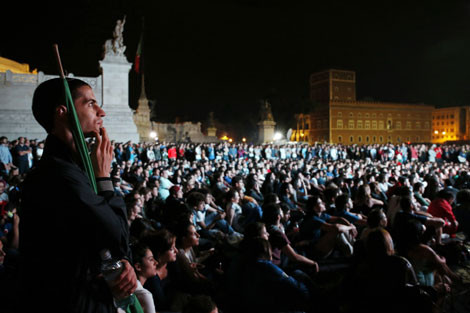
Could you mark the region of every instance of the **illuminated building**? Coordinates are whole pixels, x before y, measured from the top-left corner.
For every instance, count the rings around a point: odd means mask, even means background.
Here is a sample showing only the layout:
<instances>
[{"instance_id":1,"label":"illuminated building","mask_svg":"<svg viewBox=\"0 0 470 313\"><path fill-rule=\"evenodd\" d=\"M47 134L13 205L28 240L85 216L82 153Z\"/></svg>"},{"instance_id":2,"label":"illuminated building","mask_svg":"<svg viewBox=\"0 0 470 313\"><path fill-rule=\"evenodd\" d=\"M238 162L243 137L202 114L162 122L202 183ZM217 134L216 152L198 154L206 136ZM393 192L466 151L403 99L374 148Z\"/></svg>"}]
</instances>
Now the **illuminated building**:
<instances>
[{"instance_id":1,"label":"illuminated building","mask_svg":"<svg viewBox=\"0 0 470 313\"><path fill-rule=\"evenodd\" d=\"M356 74L352 71L336 70L332 69L312 74L310 78L310 98L313 104L312 110L307 114L296 114L297 124L293 130L290 140L295 141L302 141L310 143L319 142L350 144L392 143L397 144L405 142L424 143L434 141L432 135L433 129L432 122L436 112L445 109L435 109L433 105L363 101L356 101ZM459 127L460 134L468 134L468 109L465 109L465 131L461 131L464 126ZM463 108L453 108L452 110L463 114ZM454 118L457 118L457 113L454 113ZM463 125L460 121L458 125Z\"/></svg>"}]
</instances>

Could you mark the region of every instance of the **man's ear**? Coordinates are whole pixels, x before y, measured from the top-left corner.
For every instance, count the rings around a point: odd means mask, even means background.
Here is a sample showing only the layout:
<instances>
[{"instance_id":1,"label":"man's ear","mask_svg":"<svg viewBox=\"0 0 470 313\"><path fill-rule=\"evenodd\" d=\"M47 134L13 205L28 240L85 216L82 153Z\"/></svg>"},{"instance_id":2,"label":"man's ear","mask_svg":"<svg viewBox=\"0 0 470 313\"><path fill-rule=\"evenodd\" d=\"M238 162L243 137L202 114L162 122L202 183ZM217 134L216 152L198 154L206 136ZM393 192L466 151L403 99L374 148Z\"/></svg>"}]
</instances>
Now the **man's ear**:
<instances>
[{"instance_id":1,"label":"man's ear","mask_svg":"<svg viewBox=\"0 0 470 313\"><path fill-rule=\"evenodd\" d=\"M68 111L66 106L64 105L60 105L56 107L55 113L56 113L58 117L62 117L66 115Z\"/></svg>"},{"instance_id":2,"label":"man's ear","mask_svg":"<svg viewBox=\"0 0 470 313\"><path fill-rule=\"evenodd\" d=\"M141 263L135 263L134 265L135 269L137 272L141 272L142 270L142 268Z\"/></svg>"}]
</instances>

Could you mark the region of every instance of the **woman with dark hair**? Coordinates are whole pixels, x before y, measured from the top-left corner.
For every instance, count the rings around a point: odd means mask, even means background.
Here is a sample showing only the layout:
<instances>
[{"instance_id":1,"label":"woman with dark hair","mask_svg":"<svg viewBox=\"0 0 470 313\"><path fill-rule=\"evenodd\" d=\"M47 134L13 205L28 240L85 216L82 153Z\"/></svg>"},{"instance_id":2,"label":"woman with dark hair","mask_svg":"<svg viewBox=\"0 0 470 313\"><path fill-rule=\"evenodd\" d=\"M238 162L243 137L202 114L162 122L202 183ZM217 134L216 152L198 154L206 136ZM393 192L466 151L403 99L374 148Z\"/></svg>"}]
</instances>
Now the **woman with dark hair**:
<instances>
[{"instance_id":1,"label":"woman with dark hair","mask_svg":"<svg viewBox=\"0 0 470 313\"><path fill-rule=\"evenodd\" d=\"M205 266L202 263L214 252L213 248L205 253L198 256L194 250L199 244L200 237L193 224L187 220L183 220L174 226L173 231L176 236L176 244L178 248L178 252L176 256L175 273L175 285L176 293L171 308L172 311L180 311L185 304L188 295L201 294L213 295L214 291L213 283L203 274L199 271Z\"/></svg>"},{"instance_id":2,"label":"woman with dark hair","mask_svg":"<svg viewBox=\"0 0 470 313\"><path fill-rule=\"evenodd\" d=\"M276 179L276 176L274 172L269 172L266 176L264 181L261 187L261 191L264 196L275 192L274 184Z\"/></svg>"},{"instance_id":3,"label":"woman with dark hair","mask_svg":"<svg viewBox=\"0 0 470 313\"><path fill-rule=\"evenodd\" d=\"M175 246L176 237L166 229L162 229L148 234L142 238L141 242L146 244L152 252L156 261L156 274L148 278L143 286L151 292L155 305L156 311L166 310L170 309L172 291L172 281L168 264L175 263L176 259L177 250Z\"/></svg>"},{"instance_id":4,"label":"woman with dark hair","mask_svg":"<svg viewBox=\"0 0 470 313\"><path fill-rule=\"evenodd\" d=\"M383 201L373 198L371 194L371 190L370 186L366 184L363 184L359 186L355 195L354 204L354 212L361 213L365 215L369 213L372 208L377 206L381 207L385 204Z\"/></svg>"},{"instance_id":5,"label":"woman with dark hair","mask_svg":"<svg viewBox=\"0 0 470 313\"><path fill-rule=\"evenodd\" d=\"M260 189L260 186L257 174L252 173L247 176L246 181L246 186L245 184L246 190L245 195L249 196L253 198L257 201L260 206L262 206L264 201L264 197Z\"/></svg>"},{"instance_id":6,"label":"woman with dark hair","mask_svg":"<svg viewBox=\"0 0 470 313\"><path fill-rule=\"evenodd\" d=\"M156 313L155 309L154 300L151 292L143 287L143 286L149 278L153 277L157 274L156 267L157 262L154 258L152 251L146 245L141 243L138 243L131 246L133 264L137 277L137 290L136 288L135 293L145 313Z\"/></svg>"},{"instance_id":7,"label":"woman with dark hair","mask_svg":"<svg viewBox=\"0 0 470 313\"><path fill-rule=\"evenodd\" d=\"M434 287L443 298L446 294L450 292L450 285L454 282L460 281L460 278L447 266L445 258L440 256L426 243L422 241L426 228L421 222L414 220L409 220L403 228L403 236L407 239L400 247L399 253L410 261L417 276L418 282L423 286Z\"/></svg>"}]
</instances>

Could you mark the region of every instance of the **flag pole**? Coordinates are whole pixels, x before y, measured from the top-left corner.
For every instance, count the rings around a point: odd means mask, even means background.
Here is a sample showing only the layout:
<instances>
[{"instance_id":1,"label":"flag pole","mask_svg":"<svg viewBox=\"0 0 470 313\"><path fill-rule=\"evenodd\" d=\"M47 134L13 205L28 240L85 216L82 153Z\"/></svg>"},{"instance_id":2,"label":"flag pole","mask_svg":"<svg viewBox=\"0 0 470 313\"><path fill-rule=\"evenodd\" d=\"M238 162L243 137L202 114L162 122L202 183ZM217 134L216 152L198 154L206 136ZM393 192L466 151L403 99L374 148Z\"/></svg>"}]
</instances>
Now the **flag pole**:
<instances>
[{"instance_id":1,"label":"flag pole","mask_svg":"<svg viewBox=\"0 0 470 313\"><path fill-rule=\"evenodd\" d=\"M95 192L97 194L97 186L93 168L89 154L89 152L77 114L75 108L68 83L66 78L64 72L57 44L54 44L53 46L59 71L59 75L63 81L64 86L65 102L67 108L71 130L76 148L79 154L79 156L85 169L87 175L89 179L90 184Z\"/></svg>"}]
</instances>

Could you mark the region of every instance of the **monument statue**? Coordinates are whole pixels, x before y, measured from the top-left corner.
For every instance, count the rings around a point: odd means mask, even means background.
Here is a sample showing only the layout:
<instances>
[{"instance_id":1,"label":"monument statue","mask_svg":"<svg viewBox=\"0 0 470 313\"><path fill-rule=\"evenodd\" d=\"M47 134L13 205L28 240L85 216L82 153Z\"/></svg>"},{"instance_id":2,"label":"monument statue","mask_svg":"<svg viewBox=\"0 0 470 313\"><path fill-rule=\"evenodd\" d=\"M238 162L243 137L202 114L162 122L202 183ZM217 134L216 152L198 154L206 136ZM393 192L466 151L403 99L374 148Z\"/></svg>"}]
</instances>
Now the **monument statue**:
<instances>
[{"instance_id":1,"label":"monument statue","mask_svg":"<svg viewBox=\"0 0 470 313\"><path fill-rule=\"evenodd\" d=\"M104 54L105 56L109 55L116 56L124 56L124 53L126 49L126 46L124 45L123 36L124 27L126 20L126 16L121 20L117 20L115 28L113 32L113 39L109 39L105 42L104 47Z\"/></svg>"},{"instance_id":2,"label":"monument statue","mask_svg":"<svg viewBox=\"0 0 470 313\"><path fill-rule=\"evenodd\" d=\"M271 105L267 99L263 100L261 100L260 111L260 120L263 121L274 121L273 115L272 114Z\"/></svg>"},{"instance_id":3,"label":"monument statue","mask_svg":"<svg viewBox=\"0 0 470 313\"><path fill-rule=\"evenodd\" d=\"M208 121L208 127L215 127L215 123L214 112L210 112L209 114Z\"/></svg>"}]
</instances>

